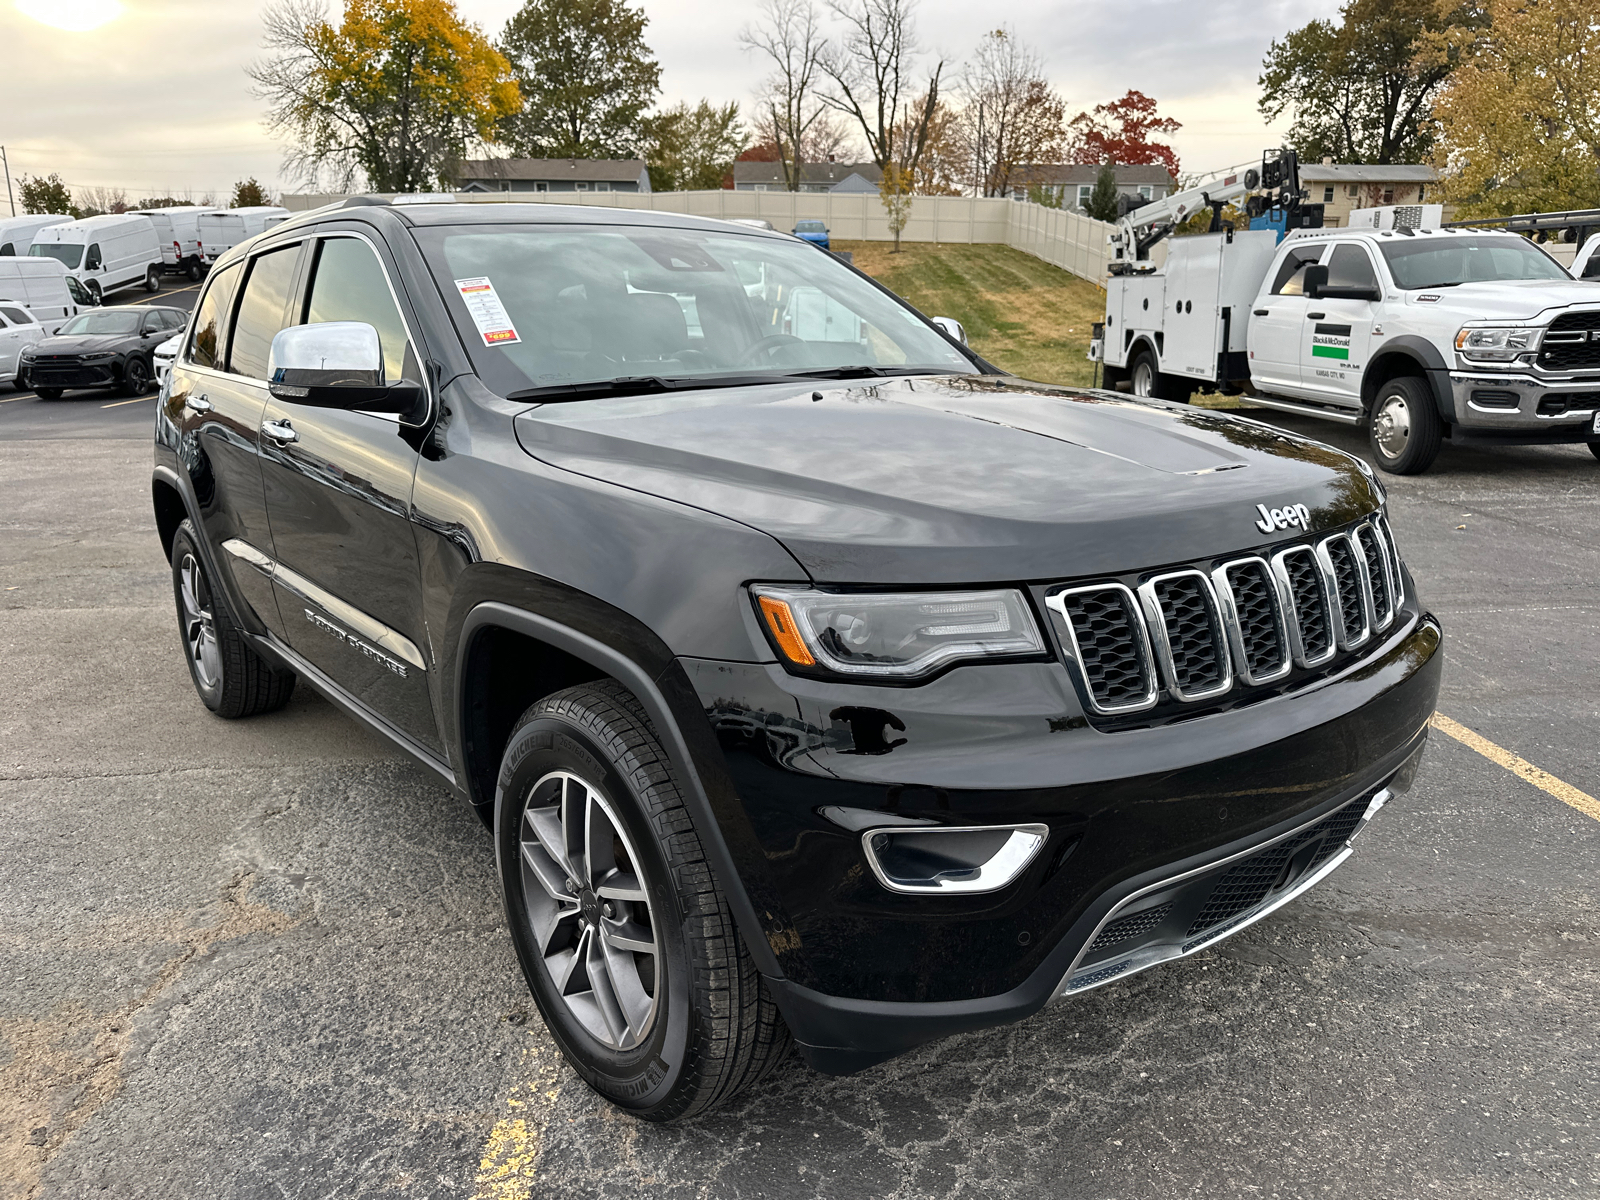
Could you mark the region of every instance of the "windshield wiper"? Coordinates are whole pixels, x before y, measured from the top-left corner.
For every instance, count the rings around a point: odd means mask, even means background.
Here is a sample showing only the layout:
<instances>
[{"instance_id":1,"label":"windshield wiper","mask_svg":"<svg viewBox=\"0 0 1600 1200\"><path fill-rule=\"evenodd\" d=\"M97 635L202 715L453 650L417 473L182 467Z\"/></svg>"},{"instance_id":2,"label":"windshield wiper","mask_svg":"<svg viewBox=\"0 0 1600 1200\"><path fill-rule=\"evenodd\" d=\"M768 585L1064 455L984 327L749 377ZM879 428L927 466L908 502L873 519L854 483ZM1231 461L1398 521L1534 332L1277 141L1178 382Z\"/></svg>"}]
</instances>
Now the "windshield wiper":
<instances>
[{"instance_id":1,"label":"windshield wiper","mask_svg":"<svg viewBox=\"0 0 1600 1200\"><path fill-rule=\"evenodd\" d=\"M555 403L613 396L640 395L681 390L688 391L710 388L748 386L774 382L774 376L766 374L742 374L686 376L638 376L550 385L517 390L505 395L507 400Z\"/></svg>"}]
</instances>

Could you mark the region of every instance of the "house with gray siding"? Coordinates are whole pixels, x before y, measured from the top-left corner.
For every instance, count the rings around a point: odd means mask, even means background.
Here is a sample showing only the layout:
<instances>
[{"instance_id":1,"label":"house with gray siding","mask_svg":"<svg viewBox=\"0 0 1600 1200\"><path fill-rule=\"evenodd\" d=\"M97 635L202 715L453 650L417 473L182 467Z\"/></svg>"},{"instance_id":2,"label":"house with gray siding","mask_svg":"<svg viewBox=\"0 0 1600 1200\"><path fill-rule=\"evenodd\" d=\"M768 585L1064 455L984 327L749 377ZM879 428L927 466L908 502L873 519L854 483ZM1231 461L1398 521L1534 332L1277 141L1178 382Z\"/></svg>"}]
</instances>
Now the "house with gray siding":
<instances>
[{"instance_id":1,"label":"house with gray siding","mask_svg":"<svg viewBox=\"0 0 1600 1200\"><path fill-rule=\"evenodd\" d=\"M824 162L800 164L800 193L878 193L883 172L873 163L846 163ZM788 190L781 163L775 162L737 161L733 164L734 191L781 191Z\"/></svg>"},{"instance_id":2,"label":"house with gray siding","mask_svg":"<svg viewBox=\"0 0 1600 1200\"><path fill-rule=\"evenodd\" d=\"M645 161L637 159L545 159L507 158L462 161L453 172L456 189L462 192L612 192L649 193L651 189Z\"/></svg>"}]
</instances>

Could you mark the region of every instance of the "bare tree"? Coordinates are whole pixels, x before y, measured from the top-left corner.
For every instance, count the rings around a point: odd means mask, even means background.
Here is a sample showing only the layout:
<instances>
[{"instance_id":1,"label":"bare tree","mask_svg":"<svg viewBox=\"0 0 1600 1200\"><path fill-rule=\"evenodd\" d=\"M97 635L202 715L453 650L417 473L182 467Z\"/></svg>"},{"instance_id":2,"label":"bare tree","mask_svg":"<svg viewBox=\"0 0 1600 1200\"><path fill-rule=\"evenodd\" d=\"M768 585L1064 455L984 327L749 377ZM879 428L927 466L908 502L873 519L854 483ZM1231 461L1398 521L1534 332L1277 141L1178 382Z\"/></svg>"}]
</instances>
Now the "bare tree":
<instances>
[{"instance_id":1,"label":"bare tree","mask_svg":"<svg viewBox=\"0 0 1600 1200\"><path fill-rule=\"evenodd\" d=\"M1039 58L1023 46L1012 28L1002 27L985 35L963 73L961 89L965 103L962 132L973 168L974 183L984 196L1003 195L1023 181L1026 167L1060 160L1065 146L1065 103L1047 84Z\"/></svg>"},{"instance_id":2,"label":"bare tree","mask_svg":"<svg viewBox=\"0 0 1600 1200\"><path fill-rule=\"evenodd\" d=\"M820 62L831 83L822 100L861 126L870 157L881 170L896 164L913 177L924 153L938 108L943 59L935 61L923 84L912 80L922 49L916 40L913 17L916 0L831 0L831 9L846 29L842 41L829 49Z\"/></svg>"},{"instance_id":3,"label":"bare tree","mask_svg":"<svg viewBox=\"0 0 1600 1200\"><path fill-rule=\"evenodd\" d=\"M740 32L740 42L749 50L757 51L771 60L772 68L758 97L756 121L763 138L775 143L788 191L800 190L800 167L804 162L809 136L826 111L817 90L825 45L816 8L810 0L763 0L758 21Z\"/></svg>"}]
</instances>

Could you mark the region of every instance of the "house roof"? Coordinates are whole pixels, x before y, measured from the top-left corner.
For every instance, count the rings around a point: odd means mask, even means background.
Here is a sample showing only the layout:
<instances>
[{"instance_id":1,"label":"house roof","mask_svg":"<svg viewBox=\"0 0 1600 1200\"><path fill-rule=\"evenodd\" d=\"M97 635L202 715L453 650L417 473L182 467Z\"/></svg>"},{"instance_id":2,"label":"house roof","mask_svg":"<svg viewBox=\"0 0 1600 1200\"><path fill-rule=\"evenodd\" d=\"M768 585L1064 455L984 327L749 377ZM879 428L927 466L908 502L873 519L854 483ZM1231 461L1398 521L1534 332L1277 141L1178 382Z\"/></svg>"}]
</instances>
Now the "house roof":
<instances>
[{"instance_id":1,"label":"house roof","mask_svg":"<svg viewBox=\"0 0 1600 1200\"><path fill-rule=\"evenodd\" d=\"M1029 184L1064 185L1093 184L1097 182L1101 166L1094 164L1045 164L1031 164L1020 169L1019 175ZM1176 183L1166 169L1158 165L1112 165L1113 176L1118 186L1159 185L1171 189Z\"/></svg>"},{"instance_id":2,"label":"house roof","mask_svg":"<svg viewBox=\"0 0 1600 1200\"><path fill-rule=\"evenodd\" d=\"M635 182L646 169L643 159L552 159L506 158L501 159L465 160L457 164L452 175L458 180L511 181L555 181L559 180Z\"/></svg>"},{"instance_id":3,"label":"house roof","mask_svg":"<svg viewBox=\"0 0 1600 1200\"><path fill-rule=\"evenodd\" d=\"M873 162L859 163L805 163L801 165L800 175L802 184L835 184L853 175L860 175L876 188L881 177L881 171ZM733 165L735 183L766 184L784 184L784 178L781 164L777 162L736 161Z\"/></svg>"},{"instance_id":4,"label":"house roof","mask_svg":"<svg viewBox=\"0 0 1600 1200\"><path fill-rule=\"evenodd\" d=\"M1299 172L1302 182L1361 183L1432 183L1438 180L1437 170L1429 165L1401 164L1380 165L1349 164L1300 164Z\"/></svg>"}]
</instances>

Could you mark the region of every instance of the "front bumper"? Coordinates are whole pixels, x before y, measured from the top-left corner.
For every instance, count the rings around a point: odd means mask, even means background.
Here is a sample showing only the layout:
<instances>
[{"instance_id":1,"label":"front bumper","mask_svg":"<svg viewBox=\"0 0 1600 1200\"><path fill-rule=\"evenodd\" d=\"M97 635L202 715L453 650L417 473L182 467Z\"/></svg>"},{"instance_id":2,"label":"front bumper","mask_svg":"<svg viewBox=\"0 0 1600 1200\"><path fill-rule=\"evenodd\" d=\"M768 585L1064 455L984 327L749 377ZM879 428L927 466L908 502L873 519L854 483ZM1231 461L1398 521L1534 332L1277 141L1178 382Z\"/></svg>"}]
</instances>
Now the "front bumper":
<instances>
[{"instance_id":1,"label":"front bumper","mask_svg":"<svg viewBox=\"0 0 1600 1200\"><path fill-rule=\"evenodd\" d=\"M1163 726L1107 732L1090 726L1059 663L964 667L918 689L833 685L789 677L774 665L682 660L717 736L763 862L740 866L751 899L784 925L768 939L786 977L767 980L806 1056L817 1069L846 1073L893 1056L931 1039L1021 1019L1057 997L1134 970L1201 948L1290 898L1341 861L1349 831L1324 826L1309 856L1304 831L1353 804L1365 805L1416 759L1436 700L1441 663L1439 627L1412 602L1380 647L1348 668L1295 693ZM1046 847L1013 885L987 896L906 896L886 891L863 860L859 830L839 827L840 810L884 819L913 816L953 826L1037 822L1051 831ZM1285 846L1292 851L1258 893L1189 933L1210 895L1241 862ZM1144 927L1115 942L1102 935L1128 916ZM1170 902L1159 921L1148 914Z\"/></svg>"},{"instance_id":2,"label":"front bumper","mask_svg":"<svg viewBox=\"0 0 1600 1200\"><path fill-rule=\"evenodd\" d=\"M1525 372L1465 371L1449 372L1454 424L1470 435L1510 435L1519 441L1542 442L1584 441L1600 437L1595 428L1596 413L1600 411L1600 372L1583 372L1574 376L1551 378Z\"/></svg>"},{"instance_id":3,"label":"front bumper","mask_svg":"<svg viewBox=\"0 0 1600 1200\"><path fill-rule=\"evenodd\" d=\"M30 385L36 387L89 388L115 385L120 380L120 362L112 360L86 364L70 360L32 359L23 363Z\"/></svg>"}]
</instances>

